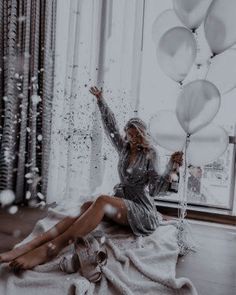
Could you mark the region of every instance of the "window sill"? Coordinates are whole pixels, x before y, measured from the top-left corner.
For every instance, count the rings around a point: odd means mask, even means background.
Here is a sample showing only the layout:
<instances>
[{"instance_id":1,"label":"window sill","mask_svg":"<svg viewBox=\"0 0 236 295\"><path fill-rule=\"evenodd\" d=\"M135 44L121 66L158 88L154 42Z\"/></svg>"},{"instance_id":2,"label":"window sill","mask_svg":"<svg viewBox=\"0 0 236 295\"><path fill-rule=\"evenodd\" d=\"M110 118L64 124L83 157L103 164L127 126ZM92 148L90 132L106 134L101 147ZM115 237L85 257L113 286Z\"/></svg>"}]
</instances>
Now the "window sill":
<instances>
[{"instance_id":1,"label":"window sill","mask_svg":"<svg viewBox=\"0 0 236 295\"><path fill-rule=\"evenodd\" d=\"M211 208L207 207L208 208L198 206L194 206L190 205L187 208L187 218L197 220L214 222L218 223L234 225L236 226L236 216L232 215L232 213L230 210L220 209ZM176 203L173 203L165 201L157 201L156 199L155 203L158 210L160 212L164 214L177 217L178 215L178 210L180 207L180 205Z\"/></svg>"}]
</instances>

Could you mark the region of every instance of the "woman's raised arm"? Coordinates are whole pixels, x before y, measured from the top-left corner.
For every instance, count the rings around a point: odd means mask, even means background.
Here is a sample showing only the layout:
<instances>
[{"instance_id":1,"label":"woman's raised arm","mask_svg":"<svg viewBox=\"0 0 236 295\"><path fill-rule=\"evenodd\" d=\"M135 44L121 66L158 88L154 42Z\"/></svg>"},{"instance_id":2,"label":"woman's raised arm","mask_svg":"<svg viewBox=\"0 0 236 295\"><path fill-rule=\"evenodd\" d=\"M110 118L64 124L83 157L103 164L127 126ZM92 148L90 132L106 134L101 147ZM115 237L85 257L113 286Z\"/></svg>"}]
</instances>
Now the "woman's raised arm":
<instances>
[{"instance_id":1,"label":"woman's raised arm","mask_svg":"<svg viewBox=\"0 0 236 295\"><path fill-rule=\"evenodd\" d=\"M123 139L121 135L120 134L119 130L114 114L109 107L103 97L102 92L102 87L100 91L97 87L91 87L90 89L90 93L94 95L97 99L98 106L100 110L103 124L105 130L107 135L119 153L122 150L123 146Z\"/></svg>"}]
</instances>

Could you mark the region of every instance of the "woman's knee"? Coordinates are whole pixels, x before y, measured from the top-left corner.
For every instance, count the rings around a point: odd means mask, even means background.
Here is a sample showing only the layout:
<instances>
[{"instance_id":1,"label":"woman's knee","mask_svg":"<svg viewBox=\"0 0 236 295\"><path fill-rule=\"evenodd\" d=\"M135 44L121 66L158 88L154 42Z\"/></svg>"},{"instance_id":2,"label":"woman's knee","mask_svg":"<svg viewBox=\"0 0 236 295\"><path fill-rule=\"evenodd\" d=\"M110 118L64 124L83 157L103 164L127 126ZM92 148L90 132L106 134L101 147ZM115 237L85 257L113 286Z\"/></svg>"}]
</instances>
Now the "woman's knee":
<instances>
[{"instance_id":1,"label":"woman's knee","mask_svg":"<svg viewBox=\"0 0 236 295\"><path fill-rule=\"evenodd\" d=\"M113 199L109 196L105 195L101 195L96 199L95 203L95 207L96 205L98 209L104 212L105 215L110 218L117 214L117 213L119 210L113 205L111 201Z\"/></svg>"},{"instance_id":2,"label":"woman's knee","mask_svg":"<svg viewBox=\"0 0 236 295\"><path fill-rule=\"evenodd\" d=\"M100 207L103 207L108 203L108 199L109 197L105 195L102 195L98 196L94 203L96 203L94 204Z\"/></svg>"}]
</instances>

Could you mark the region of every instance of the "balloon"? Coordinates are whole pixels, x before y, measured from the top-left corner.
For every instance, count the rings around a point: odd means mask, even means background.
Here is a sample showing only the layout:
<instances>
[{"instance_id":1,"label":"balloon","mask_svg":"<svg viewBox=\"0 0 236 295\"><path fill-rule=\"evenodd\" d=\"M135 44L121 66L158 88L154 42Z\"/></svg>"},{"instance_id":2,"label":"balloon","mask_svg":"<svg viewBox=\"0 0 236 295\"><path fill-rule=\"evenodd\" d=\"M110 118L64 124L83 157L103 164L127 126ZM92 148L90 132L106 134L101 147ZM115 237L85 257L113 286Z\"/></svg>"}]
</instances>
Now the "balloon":
<instances>
[{"instance_id":1,"label":"balloon","mask_svg":"<svg viewBox=\"0 0 236 295\"><path fill-rule=\"evenodd\" d=\"M231 90L236 87L236 49L229 49L221 54L216 56L211 60L211 64L206 79L215 84L221 93L222 94L229 92Z\"/></svg>"},{"instance_id":2,"label":"balloon","mask_svg":"<svg viewBox=\"0 0 236 295\"><path fill-rule=\"evenodd\" d=\"M155 143L169 150L174 151L182 150L185 143L186 134L180 125L177 119L174 111L162 110L156 113L156 114L152 116L149 122L149 132Z\"/></svg>"},{"instance_id":3,"label":"balloon","mask_svg":"<svg viewBox=\"0 0 236 295\"><path fill-rule=\"evenodd\" d=\"M168 9L168 10L163 11L156 19L153 24L152 29L152 35L153 41L157 44L158 44L161 37L170 29L178 26L183 27L183 25L180 20L172 9Z\"/></svg>"},{"instance_id":4,"label":"balloon","mask_svg":"<svg viewBox=\"0 0 236 295\"><path fill-rule=\"evenodd\" d=\"M198 28L202 22L206 15L208 9L212 1L213 0L173 0L173 6L176 13L180 19L183 23L185 25L190 29L194 30Z\"/></svg>"},{"instance_id":5,"label":"balloon","mask_svg":"<svg viewBox=\"0 0 236 295\"><path fill-rule=\"evenodd\" d=\"M220 93L216 86L210 82L205 80L196 80L191 82L184 86L177 100L176 113L178 119L180 124L187 134L192 134L196 132L211 122L212 119L214 118L218 111L220 106L220 100L221 98Z\"/></svg>"},{"instance_id":6,"label":"balloon","mask_svg":"<svg viewBox=\"0 0 236 295\"><path fill-rule=\"evenodd\" d=\"M212 162L224 153L228 145L229 141L229 137L225 130L221 127L210 124L205 128L190 136L190 142L187 151L187 158L188 164L192 165L197 166L205 165Z\"/></svg>"},{"instance_id":7,"label":"balloon","mask_svg":"<svg viewBox=\"0 0 236 295\"><path fill-rule=\"evenodd\" d=\"M220 0L216 0L212 2L209 8L207 17L206 17L204 26L206 38L213 53L214 54L218 54L222 52L232 46L236 41L236 19L235 15L236 9L236 0L230 0L224 1Z\"/></svg>"},{"instance_id":8,"label":"balloon","mask_svg":"<svg viewBox=\"0 0 236 295\"><path fill-rule=\"evenodd\" d=\"M169 77L178 82L180 82L184 80L191 68L193 64L196 57L196 42L191 31L183 27L176 27L167 31L161 38L158 44L157 51L157 58L162 69Z\"/></svg>"}]
</instances>

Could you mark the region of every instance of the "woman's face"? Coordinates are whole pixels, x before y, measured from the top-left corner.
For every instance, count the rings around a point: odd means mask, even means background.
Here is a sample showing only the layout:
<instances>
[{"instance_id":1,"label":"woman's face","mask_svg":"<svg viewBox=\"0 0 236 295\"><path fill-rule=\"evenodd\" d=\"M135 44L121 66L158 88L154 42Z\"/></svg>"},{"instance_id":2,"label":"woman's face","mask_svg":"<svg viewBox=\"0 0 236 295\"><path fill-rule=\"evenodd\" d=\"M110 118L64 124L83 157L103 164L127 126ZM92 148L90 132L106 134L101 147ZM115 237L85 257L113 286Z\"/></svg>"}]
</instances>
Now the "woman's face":
<instances>
[{"instance_id":1,"label":"woman's face","mask_svg":"<svg viewBox=\"0 0 236 295\"><path fill-rule=\"evenodd\" d=\"M143 139L141 135L135 127L131 127L126 130L126 132L127 140L133 145L142 144Z\"/></svg>"}]
</instances>

